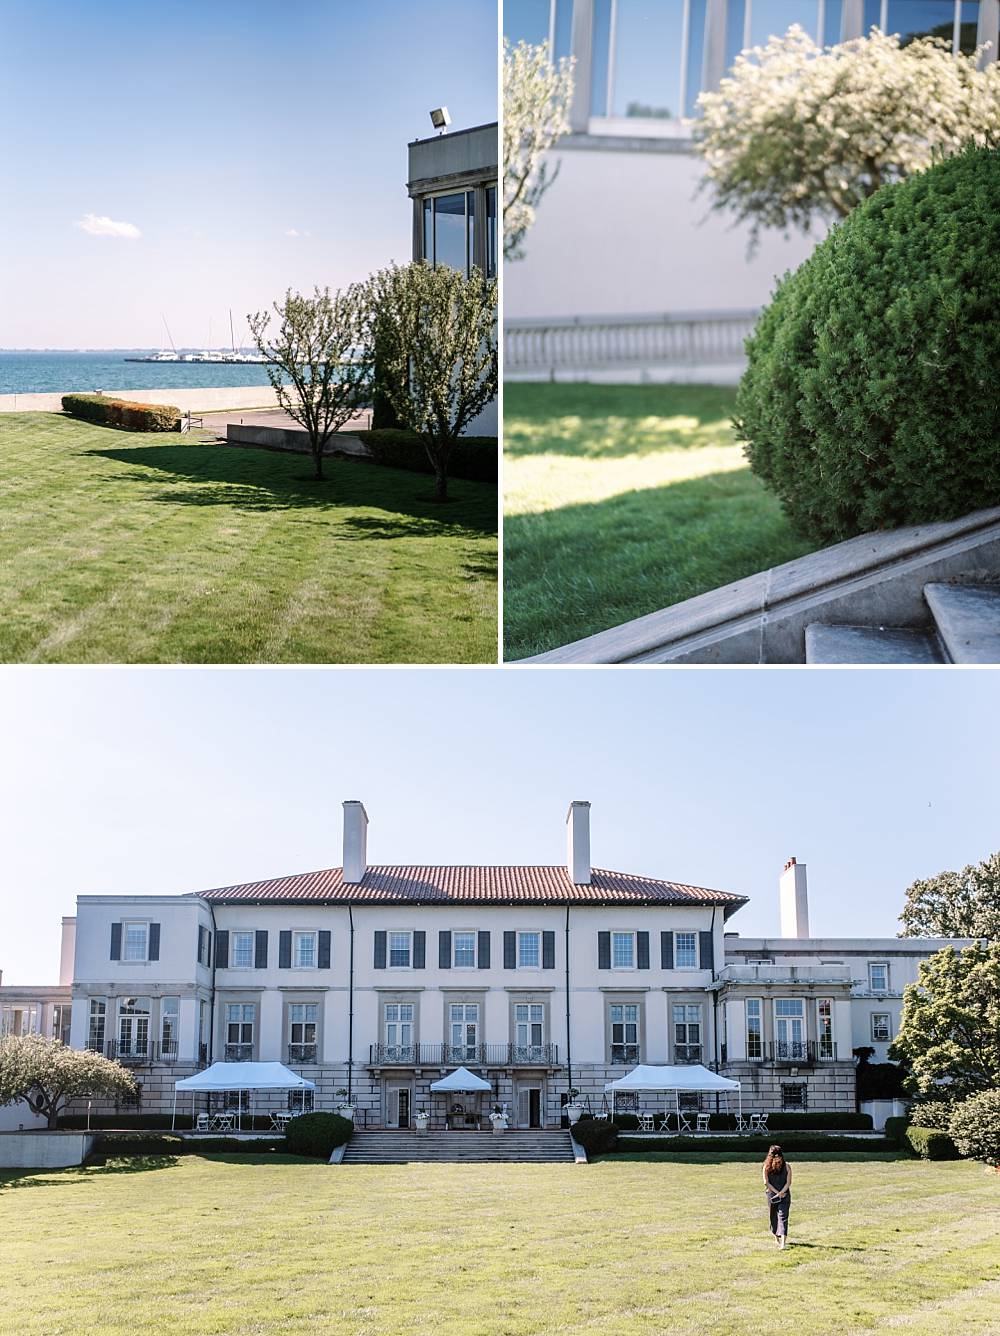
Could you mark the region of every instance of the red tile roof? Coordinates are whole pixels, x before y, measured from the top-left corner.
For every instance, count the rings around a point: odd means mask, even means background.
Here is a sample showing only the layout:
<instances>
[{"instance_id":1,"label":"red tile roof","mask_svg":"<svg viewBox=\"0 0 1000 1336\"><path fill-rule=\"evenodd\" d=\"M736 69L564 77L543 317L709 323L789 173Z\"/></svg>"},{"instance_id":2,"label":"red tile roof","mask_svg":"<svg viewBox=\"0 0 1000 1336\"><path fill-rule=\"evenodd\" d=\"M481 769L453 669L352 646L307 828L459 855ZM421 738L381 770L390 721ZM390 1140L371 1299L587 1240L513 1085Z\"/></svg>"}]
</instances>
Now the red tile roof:
<instances>
[{"instance_id":1,"label":"red tile roof","mask_svg":"<svg viewBox=\"0 0 1000 1336\"><path fill-rule=\"evenodd\" d=\"M447 904L451 903L618 904L700 904L725 906L727 915L746 903L747 897L732 893L594 868L590 885L572 884L565 866L369 866L361 883L345 884L341 867L258 882L213 889L198 894L213 903L252 902L403 903Z\"/></svg>"}]
</instances>

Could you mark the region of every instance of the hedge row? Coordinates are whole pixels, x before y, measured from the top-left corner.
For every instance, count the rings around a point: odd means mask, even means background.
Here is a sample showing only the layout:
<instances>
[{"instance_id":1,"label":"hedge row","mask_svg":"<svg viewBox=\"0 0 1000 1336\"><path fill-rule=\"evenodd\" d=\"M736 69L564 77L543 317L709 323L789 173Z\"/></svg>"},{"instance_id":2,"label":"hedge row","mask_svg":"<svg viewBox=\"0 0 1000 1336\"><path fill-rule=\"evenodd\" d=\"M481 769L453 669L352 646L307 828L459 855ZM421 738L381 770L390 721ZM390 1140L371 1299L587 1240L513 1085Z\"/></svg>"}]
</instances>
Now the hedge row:
<instances>
[{"instance_id":1,"label":"hedge row","mask_svg":"<svg viewBox=\"0 0 1000 1336\"><path fill-rule=\"evenodd\" d=\"M354 1129L353 1121L337 1114L326 1112L314 1112L291 1119L286 1128L287 1147L290 1153L329 1160L333 1150L349 1141Z\"/></svg>"},{"instance_id":2,"label":"hedge row","mask_svg":"<svg viewBox=\"0 0 1000 1336\"><path fill-rule=\"evenodd\" d=\"M841 1112L787 1113L776 1112L768 1114L768 1134L777 1131L814 1130L844 1130L871 1131L873 1127L872 1117L867 1114ZM709 1119L709 1128L713 1131L737 1131L736 1116L731 1113L712 1113ZM637 1116L632 1114L617 1114L613 1121L622 1130L636 1130L639 1124ZM654 1123L659 1121L659 1117L654 1115ZM694 1114L688 1114L689 1119L693 1119Z\"/></svg>"},{"instance_id":3,"label":"hedge row","mask_svg":"<svg viewBox=\"0 0 1000 1336\"><path fill-rule=\"evenodd\" d=\"M946 1132L936 1129L910 1125L905 1132L905 1141L910 1150L919 1157L929 1160L947 1160L960 1158L958 1151L952 1139Z\"/></svg>"},{"instance_id":4,"label":"hedge row","mask_svg":"<svg viewBox=\"0 0 1000 1336\"><path fill-rule=\"evenodd\" d=\"M417 434L396 428L353 432L369 449L375 462L380 465L428 474L433 472L423 444ZM498 441L496 437L463 437L454 447L449 458L448 475L453 478L496 483L498 479Z\"/></svg>"},{"instance_id":5,"label":"hedge row","mask_svg":"<svg viewBox=\"0 0 1000 1336\"><path fill-rule=\"evenodd\" d=\"M62 408L65 413L93 422L138 431L174 431L180 429L181 410L173 406L145 404L110 398L102 395L70 394L62 397Z\"/></svg>"},{"instance_id":6,"label":"hedge row","mask_svg":"<svg viewBox=\"0 0 1000 1336\"><path fill-rule=\"evenodd\" d=\"M94 1148L92 1159L101 1161L113 1158L122 1158L214 1153L239 1154L255 1154L273 1152L289 1153L285 1138L279 1136L250 1140L222 1137L190 1139L168 1134L157 1135L120 1133L101 1134Z\"/></svg>"},{"instance_id":7,"label":"hedge row","mask_svg":"<svg viewBox=\"0 0 1000 1336\"><path fill-rule=\"evenodd\" d=\"M722 1137L687 1136L635 1137L626 1135L618 1136L616 1149L621 1152L634 1153L659 1152L743 1152L764 1155L776 1138L772 1136L750 1136ZM881 1153L898 1149L894 1143L883 1137L854 1137L846 1136L833 1138L802 1133L781 1136L781 1145L786 1152L848 1152Z\"/></svg>"}]
</instances>

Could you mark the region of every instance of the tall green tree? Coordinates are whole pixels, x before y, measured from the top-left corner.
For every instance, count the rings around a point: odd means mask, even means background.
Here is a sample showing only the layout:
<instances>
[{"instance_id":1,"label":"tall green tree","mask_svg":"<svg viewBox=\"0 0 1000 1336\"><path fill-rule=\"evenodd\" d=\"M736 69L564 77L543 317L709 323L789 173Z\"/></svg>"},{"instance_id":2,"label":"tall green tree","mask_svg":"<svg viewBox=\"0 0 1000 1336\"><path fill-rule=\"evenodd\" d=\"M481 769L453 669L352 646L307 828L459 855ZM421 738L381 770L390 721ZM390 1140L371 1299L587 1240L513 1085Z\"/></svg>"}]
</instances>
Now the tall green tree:
<instances>
[{"instance_id":1,"label":"tall green tree","mask_svg":"<svg viewBox=\"0 0 1000 1336\"><path fill-rule=\"evenodd\" d=\"M0 1107L23 1100L36 1115L45 1117L49 1128L55 1129L60 1114L70 1101L81 1097L118 1098L134 1094L136 1089L135 1079L121 1064L93 1051L70 1048L61 1041L36 1034L21 1036L8 1036L0 1040Z\"/></svg>"},{"instance_id":2,"label":"tall green tree","mask_svg":"<svg viewBox=\"0 0 1000 1336\"><path fill-rule=\"evenodd\" d=\"M900 917L902 937L961 937L1000 940L1000 851L977 864L968 865L959 872L944 871L931 878L917 880L907 888L905 905Z\"/></svg>"},{"instance_id":3,"label":"tall green tree","mask_svg":"<svg viewBox=\"0 0 1000 1336\"><path fill-rule=\"evenodd\" d=\"M468 277L445 265L433 267L422 261L403 266L391 265L373 275L367 285L369 314L364 359L378 366L379 392L389 400L400 422L419 437L434 473L436 499L446 501L449 461L456 442L475 417L495 398L498 390L497 283L474 268Z\"/></svg>"},{"instance_id":4,"label":"tall green tree","mask_svg":"<svg viewBox=\"0 0 1000 1336\"><path fill-rule=\"evenodd\" d=\"M940 1082L948 1082L948 1093L956 1099L1000 1086L1000 942L990 944L976 943L958 952L950 946L920 963L918 981L905 987L901 1025L890 1056L906 1063L910 1072L908 1084L915 1094L931 1094Z\"/></svg>"},{"instance_id":5,"label":"tall green tree","mask_svg":"<svg viewBox=\"0 0 1000 1336\"><path fill-rule=\"evenodd\" d=\"M364 284L357 284L331 294L330 289L316 287L311 297L288 291L283 301L266 310L248 316L249 330L259 351L267 360L266 371L279 404L307 433L316 480L323 479L323 454L331 436L360 412L372 405L372 364L358 356L367 315ZM278 319L272 334L272 314Z\"/></svg>"}]
</instances>

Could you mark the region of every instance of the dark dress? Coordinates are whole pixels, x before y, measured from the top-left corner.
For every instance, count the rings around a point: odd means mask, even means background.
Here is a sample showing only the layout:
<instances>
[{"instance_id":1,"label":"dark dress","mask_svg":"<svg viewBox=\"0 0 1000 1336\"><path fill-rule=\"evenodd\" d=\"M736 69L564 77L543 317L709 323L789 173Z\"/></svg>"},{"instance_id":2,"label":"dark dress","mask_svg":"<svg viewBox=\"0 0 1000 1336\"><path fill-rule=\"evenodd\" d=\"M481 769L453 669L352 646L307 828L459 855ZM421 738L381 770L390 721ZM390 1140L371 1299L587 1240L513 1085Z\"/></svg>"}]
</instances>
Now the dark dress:
<instances>
[{"instance_id":1,"label":"dark dress","mask_svg":"<svg viewBox=\"0 0 1000 1336\"><path fill-rule=\"evenodd\" d=\"M779 1199L775 1199L775 1193L783 1190L788 1181L788 1168L786 1162L779 1171L768 1171L766 1193L770 1211L770 1231L777 1236L786 1236L788 1231L788 1219L790 1204L790 1192Z\"/></svg>"}]
</instances>

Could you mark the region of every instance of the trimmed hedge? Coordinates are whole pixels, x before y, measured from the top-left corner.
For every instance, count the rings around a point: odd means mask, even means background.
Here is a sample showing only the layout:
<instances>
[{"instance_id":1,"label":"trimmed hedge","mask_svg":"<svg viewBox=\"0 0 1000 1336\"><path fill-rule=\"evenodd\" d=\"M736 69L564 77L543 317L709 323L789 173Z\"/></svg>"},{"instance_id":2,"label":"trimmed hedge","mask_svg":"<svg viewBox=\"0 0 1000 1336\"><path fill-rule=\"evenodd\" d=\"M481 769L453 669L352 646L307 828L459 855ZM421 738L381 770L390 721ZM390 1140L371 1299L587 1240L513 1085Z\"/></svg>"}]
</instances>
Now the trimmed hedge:
<instances>
[{"instance_id":1,"label":"trimmed hedge","mask_svg":"<svg viewBox=\"0 0 1000 1336\"><path fill-rule=\"evenodd\" d=\"M921 1158L929 1160L948 1160L960 1158L957 1148L951 1138L946 1132L936 1129L910 1125L905 1132L905 1141L910 1150Z\"/></svg>"},{"instance_id":2,"label":"trimmed hedge","mask_svg":"<svg viewBox=\"0 0 1000 1336\"><path fill-rule=\"evenodd\" d=\"M725 1137L683 1136L633 1137L623 1134L618 1137L616 1150L631 1153L662 1152L741 1152L765 1155L775 1140L774 1135ZM898 1149L894 1143L883 1137L842 1137L832 1138L793 1133L781 1136L780 1143L786 1152L874 1152L881 1153Z\"/></svg>"},{"instance_id":3,"label":"trimmed hedge","mask_svg":"<svg viewBox=\"0 0 1000 1336\"><path fill-rule=\"evenodd\" d=\"M971 1096L957 1104L952 1112L949 1125L949 1132L959 1153L993 1166L1000 1165L1000 1089L990 1089Z\"/></svg>"},{"instance_id":4,"label":"trimmed hedge","mask_svg":"<svg viewBox=\"0 0 1000 1336\"><path fill-rule=\"evenodd\" d=\"M884 1130L884 1135L898 1145L902 1145L904 1140L906 1131L909 1125L909 1116L895 1116L886 1119Z\"/></svg>"},{"instance_id":5,"label":"trimmed hedge","mask_svg":"<svg viewBox=\"0 0 1000 1336\"><path fill-rule=\"evenodd\" d=\"M588 1158L613 1151L616 1147L619 1129L608 1121L582 1117L571 1128L572 1135L579 1145L587 1152Z\"/></svg>"},{"instance_id":6,"label":"trimmed hedge","mask_svg":"<svg viewBox=\"0 0 1000 1336\"><path fill-rule=\"evenodd\" d=\"M313 1112L291 1119L286 1128L286 1139L289 1151L298 1155L328 1159L334 1149L348 1142L354 1130L354 1121L330 1112Z\"/></svg>"},{"instance_id":7,"label":"trimmed hedge","mask_svg":"<svg viewBox=\"0 0 1000 1336\"><path fill-rule=\"evenodd\" d=\"M95 1144L91 1159L102 1160L114 1158L144 1157L215 1153L238 1154L254 1154L272 1152L286 1153L288 1149L283 1137L250 1140L222 1137L200 1137L196 1139L187 1139L168 1134L158 1136L139 1133L112 1133L101 1135Z\"/></svg>"},{"instance_id":8,"label":"trimmed hedge","mask_svg":"<svg viewBox=\"0 0 1000 1336\"><path fill-rule=\"evenodd\" d=\"M152 1114L140 1115L112 1114L90 1116L89 1127L93 1130L103 1130L107 1129L128 1132L134 1129L171 1130L171 1115L156 1115ZM88 1125L87 1115L61 1115L58 1124L60 1130L85 1130ZM192 1122L191 1116L178 1113L175 1126L177 1130L191 1130ZM245 1123L249 1129L249 1119L244 1119Z\"/></svg>"},{"instance_id":9,"label":"trimmed hedge","mask_svg":"<svg viewBox=\"0 0 1000 1336\"><path fill-rule=\"evenodd\" d=\"M1000 398L995 387L1000 356L1000 149L970 148L898 183L886 185L850 213L794 272L782 279L747 344L748 366L738 391L735 422L752 469L778 497L797 529L811 537L834 541L874 530L950 519L1000 503Z\"/></svg>"},{"instance_id":10,"label":"trimmed hedge","mask_svg":"<svg viewBox=\"0 0 1000 1336\"><path fill-rule=\"evenodd\" d=\"M873 1119L869 1114L832 1112L799 1113L785 1112L768 1113L768 1135L775 1131L824 1130L872 1131ZM709 1120L709 1128L713 1131L736 1131L736 1116L731 1113L712 1114ZM623 1130L638 1130L638 1118L631 1114L619 1114L614 1118L615 1125ZM659 1122L659 1115L654 1115L655 1120ZM689 1112L689 1120L695 1116Z\"/></svg>"},{"instance_id":11,"label":"trimmed hedge","mask_svg":"<svg viewBox=\"0 0 1000 1336\"><path fill-rule=\"evenodd\" d=\"M138 431L179 431L181 423L181 410L172 406L135 403L99 395L71 394L62 397L62 408L67 414L100 424Z\"/></svg>"},{"instance_id":12,"label":"trimmed hedge","mask_svg":"<svg viewBox=\"0 0 1000 1336\"><path fill-rule=\"evenodd\" d=\"M387 428L378 430L363 430L354 433L369 449L375 462L379 465L429 474L433 471L422 442L415 433L405 430ZM496 483L498 479L498 441L496 437L463 437L454 446L449 459L448 476L467 480Z\"/></svg>"}]
</instances>

